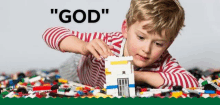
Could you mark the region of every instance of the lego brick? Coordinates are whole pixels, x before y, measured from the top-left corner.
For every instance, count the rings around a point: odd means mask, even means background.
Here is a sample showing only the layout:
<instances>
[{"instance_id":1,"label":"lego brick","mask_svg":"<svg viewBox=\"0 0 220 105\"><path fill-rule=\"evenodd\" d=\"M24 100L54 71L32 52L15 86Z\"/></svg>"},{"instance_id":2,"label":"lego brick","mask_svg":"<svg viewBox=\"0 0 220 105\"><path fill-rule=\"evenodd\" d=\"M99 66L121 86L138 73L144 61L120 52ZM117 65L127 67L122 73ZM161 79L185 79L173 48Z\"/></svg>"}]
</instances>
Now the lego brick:
<instances>
[{"instance_id":1,"label":"lego brick","mask_svg":"<svg viewBox=\"0 0 220 105\"><path fill-rule=\"evenodd\" d=\"M33 91L38 91L47 90L51 90L51 86L35 86L37 87L33 87Z\"/></svg>"},{"instance_id":2,"label":"lego brick","mask_svg":"<svg viewBox=\"0 0 220 105\"><path fill-rule=\"evenodd\" d=\"M128 61L111 61L110 64L113 65L123 65L128 64Z\"/></svg>"}]
</instances>

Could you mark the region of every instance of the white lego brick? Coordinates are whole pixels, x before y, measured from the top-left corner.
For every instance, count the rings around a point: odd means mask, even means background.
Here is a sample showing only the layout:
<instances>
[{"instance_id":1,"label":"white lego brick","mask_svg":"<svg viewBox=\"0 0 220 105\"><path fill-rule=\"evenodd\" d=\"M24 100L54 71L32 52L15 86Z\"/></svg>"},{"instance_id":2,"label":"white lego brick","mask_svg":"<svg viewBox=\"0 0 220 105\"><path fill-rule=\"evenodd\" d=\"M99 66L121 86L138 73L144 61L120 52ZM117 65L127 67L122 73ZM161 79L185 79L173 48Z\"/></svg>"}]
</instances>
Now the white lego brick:
<instances>
[{"instance_id":1,"label":"white lego brick","mask_svg":"<svg viewBox=\"0 0 220 105\"><path fill-rule=\"evenodd\" d=\"M44 98L50 98L49 93L46 93L46 97Z\"/></svg>"},{"instance_id":2,"label":"white lego brick","mask_svg":"<svg viewBox=\"0 0 220 105\"><path fill-rule=\"evenodd\" d=\"M129 88L130 96L131 97L135 97L136 96L135 93L135 88Z\"/></svg>"},{"instance_id":3,"label":"white lego brick","mask_svg":"<svg viewBox=\"0 0 220 105\"><path fill-rule=\"evenodd\" d=\"M106 95L107 94L108 95L112 95L114 98L114 96L118 96L118 89L107 89Z\"/></svg>"},{"instance_id":4,"label":"white lego brick","mask_svg":"<svg viewBox=\"0 0 220 105\"><path fill-rule=\"evenodd\" d=\"M34 92L30 90L29 92L28 90L28 94L33 94Z\"/></svg>"},{"instance_id":5,"label":"white lego brick","mask_svg":"<svg viewBox=\"0 0 220 105\"><path fill-rule=\"evenodd\" d=\"M69 84L61 84L59 88L65 88L67 85L67 88L70 88Z\"/></svg>"},{"instance_id":6,"label":"white lego brick","mask_svg":"<svg viewBox=\"0 0 220 105\"><path fill-rule=\"evenodd\" d=\"M42 75L40 74L44 72L41 71L36 71L37 76L38 75Z\"/></svg>"},{"instance_id":7,"label":"white lego brick","mask_svg":"<svg viewBox=\"0 0 220 105\"><path fill-rule=\"evenodd\" d=\"M169 92L171 90L169 89L149 89L150 92L154 92L155 93L160 92L158 93L165 92Z\"/></svg>"},{"instance_id":8,"label":"white lego brick","mask_svg":"<svg viewBox=\"0 0 220 105\"><path fill-rule=\"evenodd\" d=\"M67 92L65 92L65 95L69 96L73 96L78 92L71 91Z\"/></svg>"},{"instance_id":9,"label":"white lego brick","mask_svg":"<svg viewBox=\"0 0 220 105\"><path fill-rule=\"evenodd\" d=\"M95 94L100 93L100 90L98 89L94 89L93 94L93 95L97 95Z\"/></svg>"},{"instance_id":10,"label":"white lego brick","mask_svg":"<svg viewBox=\"0 0 220 105\"><path fill-rule=\"evenodd\" d=\"M48 74L49 77L54 76L57 74L54 72L52 72Z\"/></svg>"},{"instance_id":11,"label":"white lego brick","mask_svg":"<svg viewBox=\"0 0 220 105\"><path fill-rule=\"evenodd\" d=\"M82 84L71 81L68 81L68 84L74 86L79 87L84 86Z\"/></svg>"},{"instance_id":12,"label":"white lego brick","mask_svg":"<svg viewBox=\"0 0 220 105\"><path fill-rule=\"evenodd\" d=\"M40 76L45 77L47 76L47 74L43 72L40 74Z\"/></svg>"},{"instance_id":13,"label":"white lego brick","mask_svg":"<svg viewBox=\"0 0 220 105\"><path fill-rule=\"evenodd\" d=\"M220 87L217 85L213 83L210 84L218 90L220 90Z\"/></svg>"},{"instance_id":14,"label":"white lego brick","mask_svg":"<svg viewBox=\"0 0 220 105\"><path fill-rule=\"evenodd\" d=\"M200 97L207 98L211 96L208 94L202 94L202 96Z\"/></svg>"},{"instance_id":15,"label":"white lego brick","mask_svg":"<svg viewBox=\"0 0 220 105\"><path fill-rule=\"evenodd\" d=\"M64 95L65 93L66 92L58 91L57 90L57 94Z\"/></svg>"},{"instance_id":16,"label":"white lego brick","mask_svg":"<svg viewBox=\"0 0 220 105\"><path fill-rule=\"evenodd\" d=\"M185 93L189 93L189 92L186 88L182 88L182 91Z\"/></svg>"},{"instance_id":17,"label":"white lego brick","mask_svg":"<svg viewBox=\"0 0 220 105\"><path fill-rule=\"evenodd\" d=\"M196 89L194 90L200 93L205 93L205 90L200 89Z\"/></svg>"},{"instance_id":18,"label":"white lego brick","mask_svg":"<svg viewBox=\"0 0 220 105\"><path fill-rule=\"evenodd\" d=\"M139 97L152 97L153 95L153 93L149 92L143 92L143 94L140 94Z\"/></svg>"},{"instance_id":19,"label":"white lego brick","mask_svg":"<svg viewBox=\"0 0 220 105\"><path fill-rule=\"evenodd\" d=\"M28 83L29 81L29 77L25 77L24 80L25 83Z\"/></svg>"},{"instance_id":20,"label":"white lego brick","mask_svg":"<svg viewBox=\"0 0 220 105\"><path fill-rule=\"evenodd\" d=\"M209 76L210 77L205 78L208 82L209 83L213 83L211 82L212 80L213 79Z\"/></svg>"},{"instance_id":21,"label":"white lego brick","mask_svg":"<svg viewBox=\"0 0 220 105\"><path fill-rule=\"evenodd\" d=\"M30 79L29 80L30 83L38 81L41 79L41 76L36 76L38 77L34 77Z\"/></svg>"},{"instance_id":22,"label":"white lego brick","mask_svg":"<svg viewBox=\"0 0 220 105\"><path fill-rule=\"evenodd\" d=\"M203 86L202 85L202 83L204 80L200 78L198 82L199 82L199 87Z\"/></svg>"},{"instance_id":23,"label":"white lego brick","mask_svg":"<svg viewBox=\"0 0 220 105\"><path fill-rule=\"evenodd\" d=\"M5 76L0 76L0 81L7 79L5 77Z\"/></svg>"},{"instance_id":24,"label":"white lego brick","mask_svg":"<svg viewBox=\"0 0 220 105\"><path fill-rule=\"evenodd\" d=\"M34 93L32 93L28 95L28 97L33 98L37 97L36 96L36 94ZM26 96L26 98L27 98L27 97Z\"/></svg>"},{"instance_id":25,"label":"white lego brick","mask_svg":"<svg viewBox=\"0 0 220 105\"><path fill-rule=\"evenodd\" d=\"M6 86L5 85L1 85L0 87L2 88L6 88Z\"/></svg>"},{"instance_id":26,"label":"white lego brick","mask_svg":"<svg viewBox=\"0 0 220 105\"><path fill-rule=\"evenodd\" d=\"M186 90L190 93L194 93L199 94L199 92L195 90L192 90L188 89Z\"/></svg>"},{"instance_id":27,"label":"white lego brick","mask_svg":"<svg viewBox=\"0 0 220 105\"><path fill-rule=\"evenodd\" d=\"M37 82L33 85L36 86L41 86L41 83L39 82Z\"/></svg>"},{"instance_id":28,"label":"white lego brick","mask_svg":"<svg viewBox=\"0 0 220 105\"><path fill-rule=\"evenodd\" d=\"M15 95L13 91L11 92L4 97L6 97L11 98Z\"/></svg>"}]
</instances>

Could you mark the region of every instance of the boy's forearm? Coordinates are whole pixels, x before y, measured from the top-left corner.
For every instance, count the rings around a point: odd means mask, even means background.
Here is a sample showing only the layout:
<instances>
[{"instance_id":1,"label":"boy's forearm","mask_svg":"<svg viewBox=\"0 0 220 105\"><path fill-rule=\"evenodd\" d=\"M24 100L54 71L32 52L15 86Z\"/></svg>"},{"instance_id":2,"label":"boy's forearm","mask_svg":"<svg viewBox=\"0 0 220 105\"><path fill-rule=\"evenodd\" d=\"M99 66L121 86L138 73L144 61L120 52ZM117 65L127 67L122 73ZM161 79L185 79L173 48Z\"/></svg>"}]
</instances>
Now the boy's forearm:
<instances>
[{"instance_id":1,"label":"boy's forearm","mask_svg":"<svg viewBox=\"0 0 220 105\"><path fill-rule=\"evenodd\" d=\"M62 51L71 52L78 54L82 54L82 48L83 46L86 42L83 41L74 36L70 36L66 38L61 41L59 46Z\"/></svg>"},{"instance_id":2,"label":"boy's forearm","mask_svg":"<svg viewBox=\"0 0 220 105\"><path fill-rule=\"evenodd\" d=\"M146 83L154 87L158 87L162 85L164 83L164 79L161 77L159 73L149 72L138 71L134 71L135 81L137 83Z\"/></svg>"}]
</instances>

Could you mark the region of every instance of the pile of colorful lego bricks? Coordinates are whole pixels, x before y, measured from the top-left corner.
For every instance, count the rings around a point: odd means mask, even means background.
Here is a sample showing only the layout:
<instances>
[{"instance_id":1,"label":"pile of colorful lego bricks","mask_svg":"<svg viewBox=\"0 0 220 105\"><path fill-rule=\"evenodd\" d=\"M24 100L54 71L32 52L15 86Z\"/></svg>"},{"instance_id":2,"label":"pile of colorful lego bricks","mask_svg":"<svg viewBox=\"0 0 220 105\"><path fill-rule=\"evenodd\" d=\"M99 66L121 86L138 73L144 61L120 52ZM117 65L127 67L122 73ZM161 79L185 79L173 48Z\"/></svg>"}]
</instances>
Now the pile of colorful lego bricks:
<instances>
[{"instance_id":1,"label":"pile of colorful lego bricks","mask_svg":"<svg viewBox=\"0 0 220 105\"><path fill-rule=\"evenodd\" d=\"M219 99L220 95L220 69L212 69L204 71L197 69L199 68L195 68L188 71L195 76L198 80L199 84L199 87L185 88L180 87L182 86L175 86L171 89L160 89L144 88L138 87L136 88L137 96L140 97L158 97L162 98L166 97L171 98L173 97L178 98L184 98L188 97L192 98L194 97L201 98L201 97L205 98L212 97L210 98L218 97Z\"/></svg>"},{"instance_id":2,"label":"pile of colorful lego bricks","mask_svg":"<svg viewBox=\"0 0 220 105\"><path fill-rule=\"evenodd\" d=\"M25 73L18 73L11 75L8 76L4 74L0 75L0 97L4 98L8 97L9 98L15 97L19 98L23 97L24 98L29 98L27 97L33 98L37 97L38 98L45 98L54 97L52 98L61 97L79 97L83 98L86 97L90 98L94 97L97 98L101 97L105 98L108 97L113 98L114 95L106 95L106 89L101 89L98 87L93 87L86 85L82 85L82 84L71 81L67 81L67 80L61 78L58 70L42 71L37 71L33 70ZM182 86L175 86L171 89L160 89L136 87L136 97L158 97L162 98L166 97L171 98L171 97L180 98L195 97L199 98L203 97L206 98L210 97L212 98L216 97L220 97L220 70L218 69L214 69L203 71L200 70L196 68L188 71L191 73L198 79L199 83L199 87L185 88L180 87ZM120 96L118 98L122 97L124 96Z\"/></svg>"},{"instance_id":3,"label":"pile of colorful lego bricks","mask_svg":"<svg viewBox=\"0 0 220 105\"><path fill-rule=\"evenodd\" d=\"M9 98L15 97L20 98L20 97L27 98L29 97L32 98L38 97L39 98L45 97L43 98L56 97L97 97L95 98L102 97L106 97L108 96L102 93L106 92L102 89L97 88L99 87L94 87L87 86L77 83L63 79L57 74L59 74L58 70L52 70L50 71L29 71L26 73L18 73L13 75L7 76L3 73L0 77L0 97L4 98L8 97Z\"/></svg>"}]
</instances>

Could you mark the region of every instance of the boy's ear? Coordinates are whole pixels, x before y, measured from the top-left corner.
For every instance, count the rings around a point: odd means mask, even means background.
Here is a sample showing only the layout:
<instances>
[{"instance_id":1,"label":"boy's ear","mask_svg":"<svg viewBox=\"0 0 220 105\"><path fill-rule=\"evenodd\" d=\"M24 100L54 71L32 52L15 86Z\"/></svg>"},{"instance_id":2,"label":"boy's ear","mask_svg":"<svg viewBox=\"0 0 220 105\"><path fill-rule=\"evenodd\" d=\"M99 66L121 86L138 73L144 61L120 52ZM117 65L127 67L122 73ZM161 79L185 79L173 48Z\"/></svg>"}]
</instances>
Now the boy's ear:
<instances>
[{"instance_id":1,"label":"boy's ear","mask_svg":"<svg viewBox=\"0 0 220 105\"><path fill-rule=\"evenodd\" d=\"M127 38L127 21L126 18L123 22L121 30L122 30L122 35L123 33L124 38Z\"/></svg>"}]
</instances>

